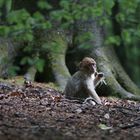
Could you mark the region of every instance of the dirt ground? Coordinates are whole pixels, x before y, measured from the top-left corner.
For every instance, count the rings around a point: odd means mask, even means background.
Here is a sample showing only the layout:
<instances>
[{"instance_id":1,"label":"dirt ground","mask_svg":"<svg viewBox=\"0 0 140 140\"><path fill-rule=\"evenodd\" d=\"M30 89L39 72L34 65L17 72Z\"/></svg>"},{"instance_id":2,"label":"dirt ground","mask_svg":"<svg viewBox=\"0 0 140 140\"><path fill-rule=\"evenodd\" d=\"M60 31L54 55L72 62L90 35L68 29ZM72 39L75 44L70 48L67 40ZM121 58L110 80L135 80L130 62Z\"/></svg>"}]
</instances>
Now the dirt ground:
<instances>
[{"instance_id":1,"label":"dirt ground","mask_svg":"<svg viewBox=\"0 0 140 140\"><path fill-rule=\"evenodd\" d=\"M27 86L18 86L5 83L0 83L0 140L63 140L74 140L78 139L87 140L102 140L140 140L140 103L132 101L101 97L103 104L102 106L97 105L93 106L89 106L89 104L84 104L77 100L69 100L64 98L61 93L56 90L50 88L44 87L38 84Z\"/></svg>"}]
</instances>

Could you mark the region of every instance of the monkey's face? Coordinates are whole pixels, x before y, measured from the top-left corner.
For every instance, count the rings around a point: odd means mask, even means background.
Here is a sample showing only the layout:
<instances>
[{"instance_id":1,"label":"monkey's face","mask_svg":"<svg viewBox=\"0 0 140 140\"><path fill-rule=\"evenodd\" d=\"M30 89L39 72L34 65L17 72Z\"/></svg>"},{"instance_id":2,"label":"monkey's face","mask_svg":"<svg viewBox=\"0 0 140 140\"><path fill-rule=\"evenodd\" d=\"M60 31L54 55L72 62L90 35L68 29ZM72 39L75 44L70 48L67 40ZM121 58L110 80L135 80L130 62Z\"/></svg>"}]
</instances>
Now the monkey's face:
<instances>
[{"instance_id":1,"label":"monkey's face","mask_svg":"<svg viewBox=\"0 0 140 140\"><path fill-rule=\"evenodd\" d=\"M88 67L89 71L95 73L96 71L96 63L92 63L88 65Z\"/></svg>"},{"instance_id":2,"label":"monkey's face","mask_svg":"<svg viewBox=\"0 0 140 140\"><path fill-rule=\"evenodd\" d=\"M80 70L83 70L89 73L95 73L97 71L96 68L96 64L95 60L89 57L85 57L80 63Z\"/></svg>"}]
</instances>

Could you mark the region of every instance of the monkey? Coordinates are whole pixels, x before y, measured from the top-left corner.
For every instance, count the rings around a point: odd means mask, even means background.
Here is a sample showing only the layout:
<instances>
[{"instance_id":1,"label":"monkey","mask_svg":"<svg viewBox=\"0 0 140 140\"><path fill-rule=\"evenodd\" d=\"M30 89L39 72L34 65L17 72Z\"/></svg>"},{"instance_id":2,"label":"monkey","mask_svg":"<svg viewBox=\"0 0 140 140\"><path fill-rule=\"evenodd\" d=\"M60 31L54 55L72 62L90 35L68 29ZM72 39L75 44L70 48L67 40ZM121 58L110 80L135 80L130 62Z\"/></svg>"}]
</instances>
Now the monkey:
<instances>
[{"instance_id":1,"label":"monkey","mask_svg":"<svg viewBox=\"0 0 140 140\"><path fill-rule=\"evenodd\" d=\"M104 77L104 75L101 71L100 73L97 72L96 63L94 59L89 57L86 57L80 62L79 67L79 71L76 72L68 81L65 87L64 93L67 99L68 98L74 97L84 99L88 98L92 99L98 104L102 104L100 98L96 92L95 89L97 87Z\"/></svg>"}]
</instances>

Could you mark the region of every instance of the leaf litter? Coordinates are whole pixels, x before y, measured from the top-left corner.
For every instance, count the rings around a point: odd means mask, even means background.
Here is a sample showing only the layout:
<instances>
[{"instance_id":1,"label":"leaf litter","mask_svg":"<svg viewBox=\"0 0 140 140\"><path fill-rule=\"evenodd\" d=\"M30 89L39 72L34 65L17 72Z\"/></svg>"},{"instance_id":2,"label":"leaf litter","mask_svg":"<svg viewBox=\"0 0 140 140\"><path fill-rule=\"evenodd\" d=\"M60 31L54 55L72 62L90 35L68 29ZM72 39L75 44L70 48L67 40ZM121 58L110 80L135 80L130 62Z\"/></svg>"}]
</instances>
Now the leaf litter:
<instances>
[{"instance_id":1,"label":"leaf litter","mask_svg":"<svg viewBox=\"0 0 140 140\"><path fill-rule=\"evenodd\" d=\"M44 140L48 139L51 140L82 139L89 140L93 139L118 140L122 139L133 140L139 140L140 136L140 103L138 102L113 98L101 97L103 104L102 106L98 105L93 106L87 104L83 104L79 101L75 100L70 100L66 99L62 93L54 89L42 85L37 83L29 86L21 86L13 84L4 83L0 83L0 139L5 140L26 140Z\"/></svg>"}]
</instances>

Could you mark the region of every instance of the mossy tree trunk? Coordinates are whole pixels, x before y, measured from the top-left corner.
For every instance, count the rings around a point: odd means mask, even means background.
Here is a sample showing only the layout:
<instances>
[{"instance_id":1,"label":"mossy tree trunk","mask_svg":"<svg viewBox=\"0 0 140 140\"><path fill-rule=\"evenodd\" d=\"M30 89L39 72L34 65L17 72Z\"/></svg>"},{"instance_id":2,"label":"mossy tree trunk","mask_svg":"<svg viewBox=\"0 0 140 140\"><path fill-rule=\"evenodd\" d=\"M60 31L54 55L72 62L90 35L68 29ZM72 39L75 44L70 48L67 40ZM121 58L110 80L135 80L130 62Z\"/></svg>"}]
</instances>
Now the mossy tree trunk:
<instances>
[{"instance_id":1,"label":"mossy tree trunk","mask_svg":"<svg viewBox=\"0 0 140 140\"><path fill-rule=\"evenodd\" d=\"M14 57L15 57L17 52L15 51L17 51L15 45L13 45L13 43L10 39L6 38L0 38L0 77L3 78L8 78L10 75L10 70L13 70L11 69L14 61Z\"/></svg>"},{"instance_id":2,"label":"mossy tree trunk","mask_svg":"<svg viewBox=\"0 0 140 140\"><path fill-rule=\"evenodd\" d=\"M66 82L70 76L70 74L67 67L66 68L65 59L66 52L68 45L64 32L62 32L56 31L58 32L53 32L50 36L50 50L49 48L50 52L50 60L52 68L53 73L57 84L60 88L61 90L65 90L64 89L66 85Z\"/></svg>"},{"instance_id":3,"label":"mossy tree trunk","mask_svg":"<svg viewBox=\"0 0 140 140\"><path fill-rule=\"evenodd\" d=\"M92 33L94 37L89 41L90 45L93 45L90 56L96 59L98 68L99 68L99 71L101 71L105 73L106 83L107 81L107 86L106 90L110 93L108 94L111 95L119 96L119 97L127 99L140 100L140 90L132 81L126 73L120 63L118 58L117 57L113 47L111 46L105 46L104 43L105 36L106 32L105 28L101 26L100 25L97 20L90 20L83 23L79 27L82 32L88 31Z\"/></svg>"},{"instance_id":4,"label":"mossy tree trunk","mask_svg":"<svg viewBox=\"0 0 140 140\"><path fill-rule=\"evenodd\" d=\"M0 77L3 78L8 78L14 74L15 74L15 71L13 66L13 62L17 61L15 59L15 58L18 54L18 52L19 52L21 48L20 47L22 43L22 41L20 42L15 40L11 38L5 37L1 37L0 40ZM7 15L11 10L13 7L15 10L16 6L20 6L24 6L20 3L20 5L16 4L18 5L15 4L15 1L11 0L6 0L8 1L3 1L1 6L0 7L1 16L0 17L0 22L2 25L7 24L6 19ZM34 81L36 70L32 66L27 70L27 74L29 78L30 76L30 80Z\"/></svg>"},{"instance_id":5,"label":"mossy tree trunk","mask_svg":"<svg viewBox=\"0 0 140 140\"><path fill-rule=\"evenodd\" d=\"M40 42L40 45L46 54L46 61L49 61L49 65L51 66L50 72L47 69L46 73L49 72L53 78L50 79L55 79L53 80L59 88L60 90L64 90L66 83L66 82L70 76L69 70L68 69L65 63L65 59L66 51L68 46L68 42L64 31L54 30L56 31L54 31L50 30L48 34L48 31L38 31L38 37L36 38L40 39L37 41ZM50 77L50 75L48 76Z\"/></svg>"}]
</instances>

